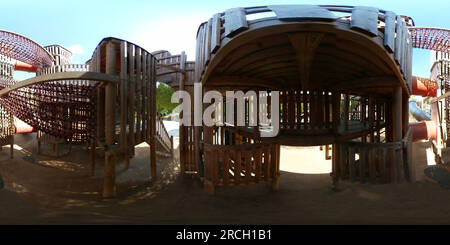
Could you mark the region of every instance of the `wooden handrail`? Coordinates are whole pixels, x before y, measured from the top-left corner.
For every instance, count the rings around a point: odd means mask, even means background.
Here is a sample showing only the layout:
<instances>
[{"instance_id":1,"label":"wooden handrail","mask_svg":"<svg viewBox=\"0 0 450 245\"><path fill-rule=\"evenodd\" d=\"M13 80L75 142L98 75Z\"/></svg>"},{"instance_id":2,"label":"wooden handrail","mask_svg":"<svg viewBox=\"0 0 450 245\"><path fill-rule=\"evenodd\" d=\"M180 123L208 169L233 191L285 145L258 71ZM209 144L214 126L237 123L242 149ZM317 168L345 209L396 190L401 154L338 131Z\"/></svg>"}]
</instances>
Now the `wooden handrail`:
<instances>
[{"instance_id":1,"label":"wooden handrail","mask_svg":"<svg viewBox=\"0 0 450 245\"><path fill-rule=\"evenodd\" d=\"M25 87L36 84L55 81L72 80L88 80L105 82L112 83L117 83L120 81L119 77L103 73L93 72L60 72L58 73L48 74L35 77L18 82L11 86L7 88L0 90L0 96L3 96L11 92L19 89Z\"/></svg>"}]
</instances>

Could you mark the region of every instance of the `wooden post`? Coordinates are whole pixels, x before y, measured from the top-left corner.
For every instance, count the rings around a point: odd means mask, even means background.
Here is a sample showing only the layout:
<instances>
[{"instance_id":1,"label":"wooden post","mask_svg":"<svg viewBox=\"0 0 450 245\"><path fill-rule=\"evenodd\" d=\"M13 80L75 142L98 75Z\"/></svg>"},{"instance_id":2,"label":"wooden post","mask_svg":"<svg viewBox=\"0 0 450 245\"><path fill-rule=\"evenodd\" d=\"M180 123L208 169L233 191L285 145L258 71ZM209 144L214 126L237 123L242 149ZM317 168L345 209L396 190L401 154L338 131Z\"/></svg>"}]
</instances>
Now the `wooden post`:
<instances>
[{"instance_id":1,"label":"wooden post","mask_svg":"<svg viewBox=\"0 0 450 245\"><path fill-rule=\"evenodd\" d=\"M41 135L41 133L38 129L37 134L37 151L39 155L41 152L41 143L40 139Z\"/></svg>"},{"instance_id":2,"label":"wooden post","mask_svg":"<svg viewBox=\"0 0 450 245\"><path fill-rule=\"evenodd\" d=\"M186 159L187 161L186 154L186 138L185 140L186 132L186 126L180 124L179 129L179 143L180 165L181 173L182 177L185 173L186 169ZM184 52L185 51L183 51L180 56L180 63L181 77L179 81L179 90L184 91L185 91L185 79L186 81L185 66L186 56ZM179 117L182 118L186 115L182 112L181 111Z\"/></svg>"},{"instance_id":3,"label":"wooden post","mask_svg":"<svg viewBox=\"0 0 450 245\"><path fill-rule=\"evenodd\" d=\"M96 147L96 143L94 139L91 140L90 149L90 156L91 170L90 175L93 176L95 175L95 159Z\"/></svg>"},{"instance_id":4,"label":"wooden post","mask_svg":"<svg viewBox=\"0 0 450 245\"><path fill-rule=\"evenodd\" d=\"M115 196L115 164L114 153L112 148L114 144L115 139L115 113L116 105L115 107L116 97L116 84L111 83L107 83L105 87L105 155L105 160L104 173L105 171L104 181L103 198L110 198ZM106 70L105 70L107 74L116 74L116 59L115 46L111 41L106 44Z\"/></svg>"},{"instance_id":5,"label":"wooden post","mask_svg":"<svg viewBox=\"0 0 450 245\"><path fill-rule=\"evenodd\" d=\"M127 132L128 118L128 104L127 102L128 92L127 79L128 81L127 50L127 42L122 41L120 45L120 60L121 64L120 77L121 78L120 83L120 145L121 149L125 155L125 168L128 169L130 164L130 150L128 144L128 137L126 133Z\"/></svg>"},{"instance_id":6,"label":"wooden post","mask_svg":"<svg viewBox=\"0 0 450 245\"><path fill-rule=\"evenodd\" d=\"M369 134L369 142L373 143L374 141L374 125L375 107L374 98L373 96L369 96L369 116L368 114L369 126L370 129Z\"/></svg>"},{"instance_id":7,"label":"wooden post","mask_svg":"<svg viewBox=\"0 0 450 245\"><path fill-rule=\"evenodd\" d=\"M156 119L157 121L156 112L157 114L156 107L156 61L152 57L151 62L150 71L150 96L149 103L150 113L149 117L151 129L150 134L149 140L150 148L150 158L151 180L155 182L157 178L156 153L156 137L155 139L156 131Z\"/></svg>"},{"instance_id":8,"label":"wooden post","mask_svg":"<svg viewBox=\"0 0 450 245\"><path fill-rule=\"evenodd\" d=\"M173 136L174 135L170 136L171 148L171 154L173 158L174 149Z\"/></svg>"},{"instance_id":9,"label":"wooden post","mask_svg":"<svg viewBox=\"0 0 450 245\"><path fill-rule=\"evenodd\" d=\"M340 161L339 163L340 157L340 149L339 144L335 143L332 147L332 179L333 189L336 190L338 189L339 179L339 167Z\"/></svg>"},{"instance_id":10,"label":"wooden post","mask_svg":"<svg viewBox=\"0 0 450 245\"><path fill-rule=\"evenodd\" d=\"M280 157L280 144L274 144L272 147L274 148L272 152L273 152L272 157L272 161L274 165L273 168L274 169L272 179L272 184L271 186L273 191L277 191L279 188L279 182L280 174L279 176Z\"/></svg>"},{"instance_id":11,"label":"wooden post","mask_svg":"<svg viewBox=\"0 0 450 245\"><path fill-rule=\"evenodd\" d=\"M392 113L393 135L393 142L400 142L402 139L402 114L403 116L402 109L402 88L400 85L394 88L392 108ZM399 168L401 163L401 151L396 150L395 157L391 167L392 175L395 178L390 180L394 183L397 183L398 179L399 172Z\"/></svg>"},{"instance_id":12,"label":"wooden post","mask_svg":"<svg viewBox=\"0 0 450 245\"><path fill-rule=\"evenodd\" d=\"M340 105L341 95L339 91L335 90L334 90L332 95L333 105L332 110L333 116L332 114L333 126L333 131L336 135L338 133L340 122Z\"/></svg>"},{"instance_id":13,"label":"wooden post","mask_svg":"<svg viewBox=\"0 0 450 245\"><path fill-rule=\"evenodd\" d=\"M13 159L14 147L13 148L14 144L14 134L9 137L11 137L10 150L10 158Z\"/></svg>"},{"instance_id":14,"label":"wooden post","mask_svg":"<svg viewBox=\"0 0 450 245\"><path fill-rule=\"evenodd\" d=\"M349 130L348 129L349 117L349 95L347 94L345 94L344 99L344 110L343 115L344 113L344 119L345 131Z\"/></svg>"}]
</instances>

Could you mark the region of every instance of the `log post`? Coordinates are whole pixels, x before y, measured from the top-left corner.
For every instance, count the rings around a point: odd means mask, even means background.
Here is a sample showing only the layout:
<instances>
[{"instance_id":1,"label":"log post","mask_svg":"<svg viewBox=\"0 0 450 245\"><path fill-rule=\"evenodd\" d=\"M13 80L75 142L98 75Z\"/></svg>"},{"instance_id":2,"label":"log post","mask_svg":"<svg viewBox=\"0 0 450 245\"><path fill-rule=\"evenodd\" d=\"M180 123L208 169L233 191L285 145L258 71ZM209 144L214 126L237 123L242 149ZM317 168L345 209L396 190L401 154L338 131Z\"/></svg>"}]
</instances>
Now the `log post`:
<instances>
[{"instance_id":1,"label":"log post","mask_svg":"<svg viewBox=\"0 0 450 245\"><path fill-rule=\"evenodd\" d=\"M271 191L277 191L279 188L279 180L280 176L279 172L280 162L280 144L274 144L272 147L274 148L272 152L275 154L272 154L272 162L274 170L273 172L271 189L273 190Z\"/></svg>"},{"instance_id":2,"label":"log post","mask_svg":"<svg viewBox=\"0 0 450 245\"><path fill-rule=\"evenodd\" d=\"M180 123L179 130L179 145L180 163L181 175L184 176L186 169L186 139L185 140L186 132L186 126L181 124ZM185 79L186 81L185 66L186 56L184 51L183 51L180 56L180 63L181 77L179 81L179 90L181 91L185 91ZM181 111L179 117L182 118L186 115L182 112Z\"/></svg>"},{"instance_id":3,"label":"log post","mask_svg":"<svg viewBox=\"0 0 450 245\"><path fill-rule=\"evenodd\" d=\"M93 176L95 175L95 159L96 147L96 143L94 139L91 140L90 149L90 158L91 170L90 175Z\"/></svg>"},{"instance_id":4,"label":"log post","mask_svg":"<svg viewBox=\"0 0 450 245\"><path fill-rule=\"evenodd\" d=\"M116 97L116 84L112 83L107 83L105 87L105 152L104 181L103 198L110 198L115 196L115 161L114 157L113 147L115 140L115 113L116 105L115 107ZM106 45L106 70L105 70L107 74L116 74L116 56L114 43L108 42Z\"/></svg>"},{"instance_id":5,"label":"log post","mask_svg":"<svg viewBox=\"0 0 450 245\"><path fill-rule=\"evenodd\" d=\"M375 105L374 98L373 96L369 96L369 106L368 104L369 113L368 117L369 123L369 129L370 127L369 136L369 142L373 143L375 141L374 134L374 129L375 111Z\"/></svg>"},{"instance_id":6,"label":"log post","mask_svg":"<svg viewBox=\"0 0 450 245\"><path fill-rule=\"evenodd\" d=\"M349 130L348 129L349 121L349 96L347 93L344 97L344 111L343 113L344 117L344 121L345 131Z\"/></svg>"},{"instance_id":7,"label":"log post","mask_svg":"<svg viewBox=\"0 0 450 245\"><path fill-rule=\"evenodd\" d=\"M156 181L157 177L156 154L156 122L157 118L156 113L157 113L156 108L156 62L152 57L151 62L150 71L150 96L149 103L150 113L149 117L151 130L150 131L149 143L150 147L150 175L152 181Z\"/></svg>"},{"instance_id":8,"label":"log post","mask_svg":"<svg viewBox=\"0 0 450 245\"><path fill-rule=\"evenodd\" d=\"M403 126L402 119L403 115L402 110L402 87L399 85L394 88L393 100L392 107L392 113L393 135L393 142L401 142L402 138L402 124ZM400 165L402 161L401 151L395 150L395 157L391 167L392 175L393 179L390 180L394 183L397 183L400 172Z\"/></svg>"}]
</instances>

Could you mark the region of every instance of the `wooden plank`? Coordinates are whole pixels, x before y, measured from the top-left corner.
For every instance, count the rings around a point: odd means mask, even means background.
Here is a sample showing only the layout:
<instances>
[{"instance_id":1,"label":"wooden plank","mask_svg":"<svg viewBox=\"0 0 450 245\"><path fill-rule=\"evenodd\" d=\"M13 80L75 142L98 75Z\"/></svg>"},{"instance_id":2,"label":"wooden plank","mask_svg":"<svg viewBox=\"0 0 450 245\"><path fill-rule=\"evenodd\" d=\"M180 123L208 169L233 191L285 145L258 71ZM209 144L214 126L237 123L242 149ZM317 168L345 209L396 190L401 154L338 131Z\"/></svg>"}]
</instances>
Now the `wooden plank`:
<instances>
[{"instance_id":1,"label":"wooden plank","mask_svg":"<svg viewBox=\"0 0 450 245\"><path fill-rule=\"evenodd\" d=\"M348 153L346 145L342 144L340 144L339 149L339 160L340 166L339 164L340 171L340 175L341 179L344 179L346 175L347 168L348 158Z\"/></svg>"},{"instance_id":2,"label":"wooden plank","mask_svg":"<svg viewBox=\"0 0 450 245\"><path fill-rule=\"evenodd\" d=\"M211 41L212 23L212 19L210 19L207 23L206 27L204 52L205 58L204 56L205 61L205 65L208 65L211 55L210 51L211 49Z\"/></svg>"},{"instance_id":3,"label":"wooden plank","mask_svg":"<svg viewBox=\"0 0 450 245\"><path fill-rule=\"evenodd\" d=\"M397 183L397 171L396 156L395 149L391 148L389 148L389 153L390 161L388 161L389 163L389 167L390 173L389 179L390 183Z\"/></svg>"},{"instance_id":4,"label":"wooden plank","mask_svg":"<svg viewBox=\"0 0 450 245\"><path fill-rule=\"evenodd\" d=\"M412 68L413 50L413 46L412 42L411 35L412 34L408 33L408 40L409 38L408 47L407 53L408 51L407 60L407 69L406 73L407 77L406 81L410 91L412 90Z\"/></svg>"},{"instance_id":5,"label":"wooden plank","mask_svg":"<svg viewBox=\"0 0 450 245\"><path fill-rule=\"evenodd\" d=\"M211 41L210 52L214 54L219 48L221 44L221 28L222 24L221 23L220 14L218 13L214 15L212 19L211 30Z\"/></svg>"},{"instance_id":6,"label":"wooden plank","mask_svg":"<svg viewBox=\"0 0 450 245\"><path fill-rule=\"evenodd\" d=\"M120 145L121 149L125 154L125 164L127 169L129 165L129 158L128 143L127 134L126 136L128 122L127 117L127 81L126 83L127 78L127 43L123 40L120 45L120 66L121 64L120 76L121 80L120 85Z\"/></svg>"},{"instance_id":7,"label":"wooden plank","mask_svg":"<svg viewBox=\"0 0 450 245\"><path fill-rule=\"evenodd\" d=\"M252 156L252 152L250 150L246 150L248 151L245 151L245 182L247 185L250 184L252 177L251 175L252 171L252 162L251 158Z\"/></svg>"},{"instance_id":8,"label":"wooden plank","mask_svg":"<svg viewBox=\"0 0 450 245\"><path fill-rule=\"evenodd\" d=\"M399 16L397 16L396 19L396 34L395 43L394 58L397 63L400 64L401 55L403 51L402 48L403 36L403 32L402 25L403 19Z\"/></svg>"},{"instance_id":9,"label":"wooden plank","mask_svg":"<svg viewBox=\"0 0 450 245\"><path fill-rule=\"evenodd\" d=\"M260 182L261 180L262 162L262 152L260 147L259 146L256 150L255 155L255 173L256 183Z\"/></svg>"},{"instance_id":10,"label":"wooden plank","mask_svg":"<svg viewBox=\"0 0 450 245\"><path fill-rule=\"evenodd\" d=\"M296 118L297 122L296 123L297 129L300 129L302 122L302 98L302 94L300 90L297 90L296 93L296 102L295 100L296 106Z\"/></svg>"},{"instance_id":11,"label":"wooden plank","mask_svg":"<svg viewBox=\"0 0 450 245\"><path fill-rule=\"evenodd\" d=\"M303 101L304 119L304 127L306 130L309 126L310 121L309 114L309 98L310 96L309 91L303 90Z\"/></svg>"},{"instance_id":12,"label":"wooden plank","mask_svg":"<svg viewBox=\"0 0 450 245\"><path fill-rule=\"evenodd\" d=\"M229 151L225 151L222 160L222 164L223 162L222 169L222 177L224 186L228 186L229 184L229 176L230 160L230 156Z\"/></svg>"},{"instance_id":13,"label":"wooden plank","mask_svg":"<svg viewBox=\"0 0 450 245\"><path fill-rule=\"evenodd\" d=\"M234 173L234 182L237 186L238 185L240 184L241 170L241 161L242 159L241 150L236 150L235 152L235 156Z\"/></svg>"},{"instance_id":14,"label":"wooden plank","mask_svg":"<svg viewBox=\"0 0 450 245\"><path fill-rule=\"evenodd\" d=\"M365 181L365 170L366 156L366 152L365 148L360 147L359 149L358 147L359 153L359 173L360 183L364 183Z\"/></svg>"},{"instance_id":15,"label":"wooden plank","mask_svg":"<svg viewBox=\"0 0 450 245\"><path fill-rule=\"evenodd\" d=\"M349 178L352 181L356 180L355 179L355 151L353 147L348 147L348 160Z\"/></svg>"},{"instance_id":16,"label":"wooden plank","mask_svg":"<svg viewBox=\"0 0 450 245\"><path fill-rule=\"evenodd\" d=\"M108 198L115 196L115 161L113 158L113 151L112 147L114 143L115 139L115 122L116 98L115 100L116 92L116 84L108 83L105 89L105 143L107 147L105 154L104 178L103 197ZM116 60L115 45L111 42L106 43L106 65L105 72L108 74L116 74Z\"/></svg>"},{"instance_id":17,"label":"wooden plank","mask_svg":"<svg viewBox=\"0 0 450 245\"><path fill-rule=\"evenodd\" d=\"M134 155L134 146L136 145L135 140L135 56L136 46L131 43L128 47L128 84L128 101L129 99L128 108L129 133L128 135L129 139L128 140L129 145L131 154Z\"/></svg>"},{"instance_id":18,"label":"wooden plank","mask_svg":"<svg viewBox=\"0 0 450 245\"><path fill-rule=\"evenodd\" d=\"M142 142L141 139L141 126L142 112L141 108L142 96L141 98L142 92L142 80L141 76L142 74L141 67L142 55L142 51L140 47L136 47L136 58L135 56L136 63L136 75L135 77L136 81L134 93L135 94L136 110L136 126L135 143L138 144Z\"/></svg>"},{"instance_id":19,"label":"wooden plank","mask_svg":"<svg viewBox=\"0 0 450 245\"><path fill-rule=\"evenodd\" d=\"M11 92L19 89L25 87L37 84L55 81L74 80L85 80L100 81L108 83L119 83L120 79L117 75L107 74L96 72L87 72L73 71L71 72L63 72L48 74L30 78L19 82L15 83L11 86L0 90L0 96L3 96Z\"/></svg>"},{"instance_id":20,"label":"wooden plank","mask_svg":"<svg viewBox=\"0 0 450 245\"><path fill-rule=\"evenodd\" d=\"M375 36L379 35L378 34L378 28L377 30L378 22L378 8L359 6L357 6L352 9L351 23L350 25L352 29L357 29L367 31L370 35Z\"/></svg>"},{"instance_id":21,"label":"wooden plank","mask_svg":"<svg viewBox=\"0 0 450 245\"><path fill-rule=\"evenodd\" d=\"M408 49L407 39L408 37L408 31L406 27L406 24L403 20L402 22L402 31L403 29L402 43L401 47L402 51L400 59L400 65L401 71L403 74L406 79L406 63L407 65L406 57Z\"/></svg>"},{"instance_id":22,"label":"wooden plank","mask_svg":"<svg viewBox=\"0 0 450 245\"><path fill-rule=\"evenodd\" d=\"M338 133L339 126L340 122L340 107L341 95L338 91L334 90L332 96L332 104L333 102L332 111L333 131L334 133Z\"/></svg>"},{"instance_id":23,"label":"wooden plank","mask_svg":"<svg viewBox=\"0 0 450 245\"><path fill-rule=\"evenodd\" d=\"M147 134L148 112L148 84L149 78L148 80L147 66L148 66L147 62L148 58L147 56L151 56L148 53L144 51L142 54L142 74L143 78L142 87L142 130L142 136L143 141L147 141Z\"/></svg>"},{"instance_id":24,"label":"wooden plank","mask_svg":"<svg viewBox=\"0 0 450 245\"><path fill-rule=\"evenodd\" d=\"M336 19L336 16L330 11L323 7L318 6L314 5L270 5L266 7L275 12L278 19L283 20L309 19L314 20L319 20L332 21Z\"/></svg>"},{"instance_id":25,"label":"wooden plank","mask_svg":"<svg viewBox=\"0 0 450 245\"><path fill-rule=\"evenodd\" d=\"M386 156L387 153L386 148L381 147L380 149L379 147L378 158L378 167L380 174L380 183L387 183L387 177L388 177L386 173L386 159L388 159Z\"/></svg>"},{"instance_id":26,"label":"wooden plank","mask_svg":"<svg viewBox=\"0 0 450 245\"><path fill-rule=\"evenodd\" d=\"M289 89L289 98L288 113L288 117L289 125L290 129L294 129L295 121L295 90L291 89L290 91Z\"/></svg>"},{"instance_id":27,"label":"wooden plank","mask_svg":"<svg viewBox=\"0 0 450 245\"><path fill-rule=\"evenodd\" d=\"M346 94L344 96L344 109L343 113L344 117L344 125L345 131L348 131L349 115L349 96L350 95Z\"/></svg>"},{"instance_id":28,"label":"wooden plank","mask_svg":"<svg viewBox=\"0 0 450 245\"><path fill-rule=\"evenodd\" d=\"M395 46L395 25L396 15L395 13L390 11L386 11L385 16L384 23L385 21L384 38L383 43L386 48L390 53L394 52Z\"/></svg>"},{"instance_id":29,"label":"wooden plank","mask_svg":"<svg viewBox=\"0 0 450 245\"><path fill-rule=\"evenodd\" d=\"M218 170L219 156L222 155L222 154L217 151L213 151L212 159L211 164L211 171L212 169L211 176L213 185L217 185L218 181Z\"/></svg>"},{"instance_id":30,"label":"wooden plank","mask_svg":"<svg viewBox=\"0 0 450 245\"><path fill-rule=\"evenodd\" d=\"M370 182L371 184L375 184L376 178L376 170L375 153L375 149L371 148L373 149L369 149L368 163L369 167L369 176Z\"/></svg>"},{"instance_id":31,"label":"wooden plank","mask_svg":"<svg viewBox=\"0 0 450 245\"><path fill-rule=\"evenodd\" d=\"M245 10L242 8L233 8L225 11L224 20L225 18L224 26L225 30L224 34L226 37L230 37L244 30L248 29L248 25L247 23Z\"/></svg>"},{"instance_id":32,"label":"wooden plank","mask_svg":"<svg viewBox=\"0 0 450 245\"><path fill-rule=\"evenodd\" d=\"M150 85L151 90L149 103L150 111L150 115L151 129L149 142L150 146L150 163L151 177L152 181L156 181L157 177L156 173L157 169L156 162L156 143L155 139L156 131L156 81L156 59L150 56L151 58L150 81Z\"/></svg>"}]
</instances>

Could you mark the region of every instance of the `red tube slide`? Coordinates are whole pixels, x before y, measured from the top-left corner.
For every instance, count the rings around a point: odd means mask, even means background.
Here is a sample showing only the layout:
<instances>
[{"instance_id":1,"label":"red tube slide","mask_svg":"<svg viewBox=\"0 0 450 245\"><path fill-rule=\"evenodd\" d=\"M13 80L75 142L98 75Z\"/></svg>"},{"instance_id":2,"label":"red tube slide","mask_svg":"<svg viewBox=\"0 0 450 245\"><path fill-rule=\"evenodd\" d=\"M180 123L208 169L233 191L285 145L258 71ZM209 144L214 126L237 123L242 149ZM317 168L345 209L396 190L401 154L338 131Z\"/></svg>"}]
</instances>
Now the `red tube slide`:
<instances>
[{"instance_id":1,"label":"red tube slide","mask_svg":"<svg viewBox=\"0 0 450 245\"><path fill-rule=\"evenodd\" d=\"M415 95L420 95L426 97L436 97L437 95L437 85L436 81L431 81L433 80L417 77L412 77L412 94Z\"/></svg>"},{"instance_id":2,"label":"red tube slide","mask_svg":"<svg viewBox=\"0 0 450 245\"><path fill-rule=\"evenodd\" d=\"M423 140L428 140L430 139L437 140L437 117L433 114L436 114L437 110L435 103L432 106L432 121L423 121L411 123L409 125L412 131L412 141ZM420 95L426 97L437 97L437 85L436 81L433 81L429 79L417 77L412 77L412 95Z\"/></svg>"},{"instance_id":3,"label":"red tube slide","mask_svg":"<svg viewBox=\"0 0 450 245\"><path fill-rule=\"evenodd\" d=\"M16 61L15 65L14 66L14 70L30 72L35 72L37 71L37 67L31 65L20 61Z\"/></svg>"}]
</instances>

